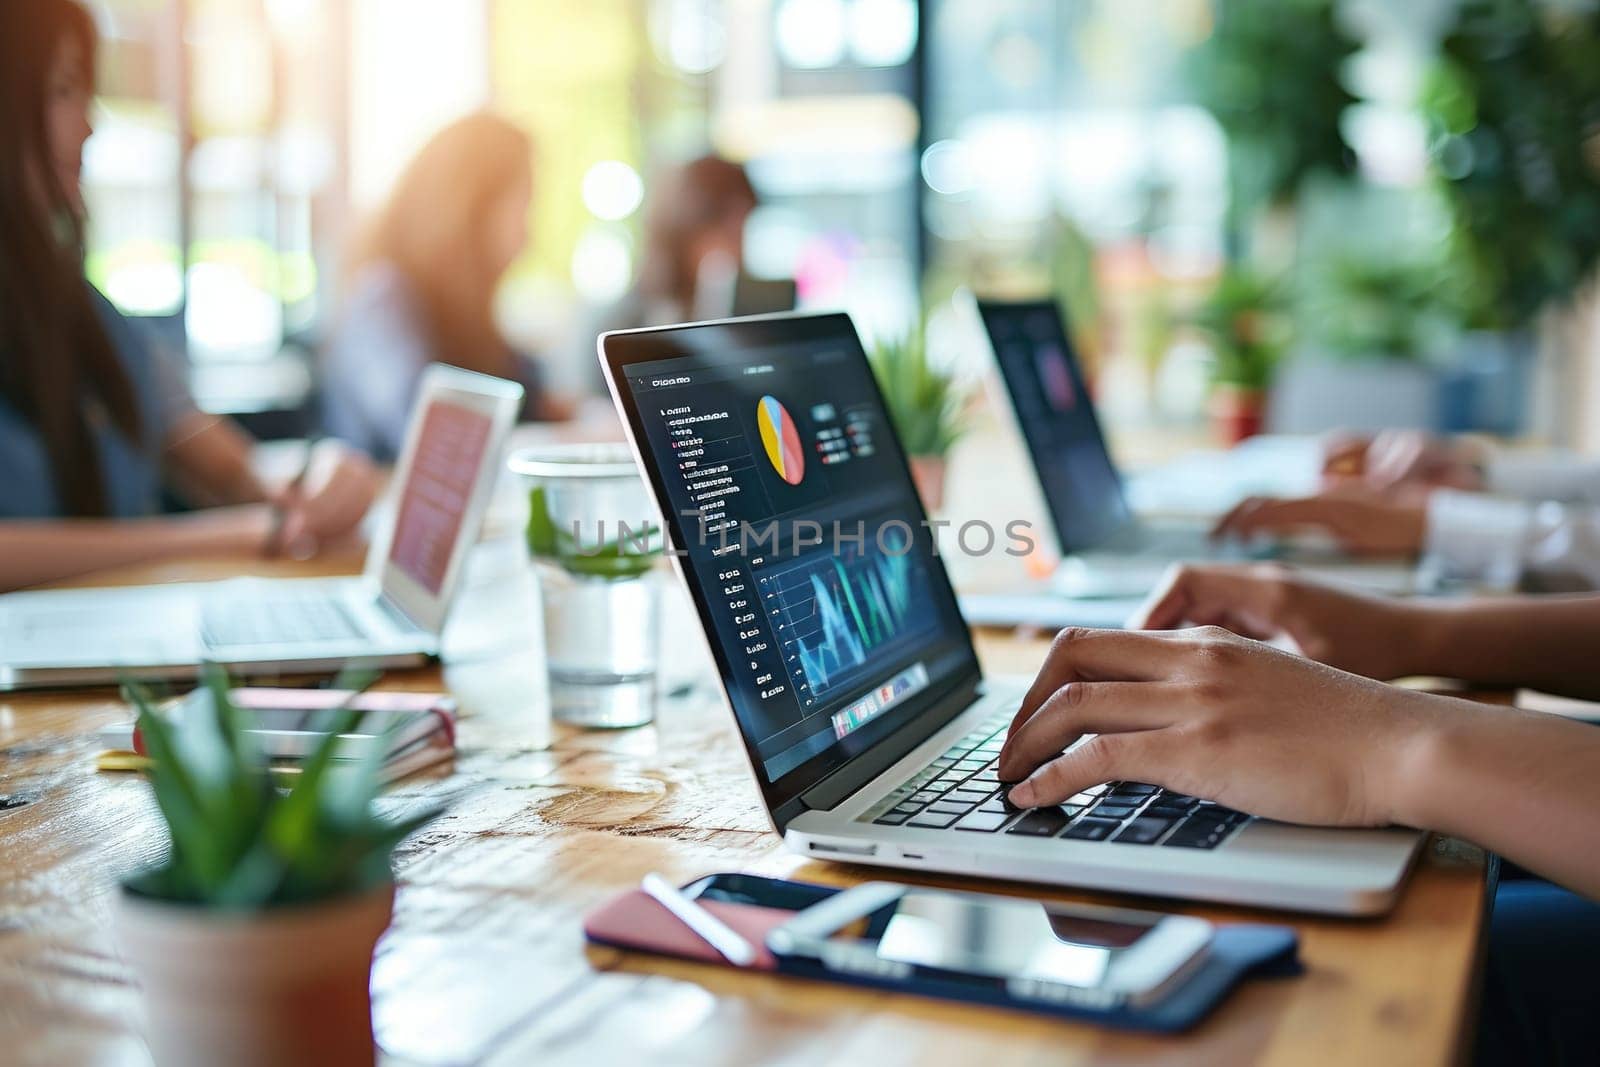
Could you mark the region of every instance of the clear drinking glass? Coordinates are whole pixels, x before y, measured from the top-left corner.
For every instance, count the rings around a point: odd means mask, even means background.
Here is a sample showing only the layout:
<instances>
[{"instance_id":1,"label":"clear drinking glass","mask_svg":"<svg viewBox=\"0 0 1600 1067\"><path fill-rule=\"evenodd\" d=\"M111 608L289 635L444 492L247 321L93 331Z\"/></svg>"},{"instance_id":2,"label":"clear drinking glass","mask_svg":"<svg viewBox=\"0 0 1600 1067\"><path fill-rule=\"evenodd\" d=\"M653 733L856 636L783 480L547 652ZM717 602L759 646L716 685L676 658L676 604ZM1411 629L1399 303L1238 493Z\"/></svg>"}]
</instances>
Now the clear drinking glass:
<instances>
[{"instance_id":1,"label":"clear drinking glass","mask_svg":"<svg viewBox=\"0 0 1600 1067\"><path fill-rule=\"evenodd\" d=\"M539 582L553 716L585 727L622 728L651 722L656 702L659 637L659 589L656 564L663 547L661 520L628 449L620 444L548 445L517 451L508 466L521 479L529 498L527 541Z\"/></svg>"}]
</instances>

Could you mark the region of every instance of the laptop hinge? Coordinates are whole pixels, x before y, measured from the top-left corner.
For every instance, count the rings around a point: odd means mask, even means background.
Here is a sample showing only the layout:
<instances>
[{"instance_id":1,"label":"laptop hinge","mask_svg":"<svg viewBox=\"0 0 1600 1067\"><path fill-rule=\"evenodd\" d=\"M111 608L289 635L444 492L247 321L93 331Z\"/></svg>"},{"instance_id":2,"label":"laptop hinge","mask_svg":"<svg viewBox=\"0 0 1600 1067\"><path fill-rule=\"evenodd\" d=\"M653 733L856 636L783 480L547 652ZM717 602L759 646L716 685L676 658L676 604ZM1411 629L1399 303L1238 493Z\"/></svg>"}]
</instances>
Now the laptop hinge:
<instances>
[{"instance_id":1,"label":"laptop hinge","mask_svg":"<svg viewBox=\"0 0 1600 1067\"><path fill-rule=\"evenodd\" d=\"M375 598L378 608L403 631L420 634L430 634L433 633L422 626L407 613L404 608L385 593L380 590Z\"/></svg>"},{"instance_id":2,"label":"laptop hinge","mask_svg":"<svg viewBox=\"0 0 1600 1067\"><path fill-rule=\"evenodd\" d=\"M785 831L789 823L808 809L801 798L797 797L783 804L770 813L774 824L780 834Z\"/></svg>"},{"instance_id":3,"label":"laptop hinge","mask_svg":"<svg viewBox=\"0 0 1600 1067\"><path fill-rule=\"evenodd\" d=\"M919 716L915 723L893 733L834 771L799 796L806 810L830 810L861 789L921 744L972 704L978 696L979 678L975 676L962 682ZM785 825L791 815L779 823ZM774 812L775 820L782 814Z\"/></svg>"}]
</instances>

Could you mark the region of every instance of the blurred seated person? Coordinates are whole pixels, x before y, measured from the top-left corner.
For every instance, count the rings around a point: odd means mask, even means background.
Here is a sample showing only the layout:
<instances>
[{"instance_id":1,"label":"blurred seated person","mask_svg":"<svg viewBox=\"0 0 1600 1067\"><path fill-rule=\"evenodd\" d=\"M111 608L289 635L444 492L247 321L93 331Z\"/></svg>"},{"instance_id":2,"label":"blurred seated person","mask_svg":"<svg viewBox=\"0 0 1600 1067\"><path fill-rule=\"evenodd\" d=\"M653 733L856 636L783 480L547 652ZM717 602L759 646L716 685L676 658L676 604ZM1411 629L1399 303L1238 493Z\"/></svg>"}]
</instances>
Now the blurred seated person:
<instances>
[{"instance_id":1,"label":"blurred seated person","mask_svg":"<svg viewBox=\"0 0 1600 1067\"><path fill-rule=\"evenodd\" d=\"M708 154L661 174L652 184L645 208L643 249L635 285L621 300L606 310L579 339L580 356L590 365L596 365L595 337L606 331L650 327L729 316L732 311L735 289L742 266L744 226L759 200L742 165Z\"/></svg>"},{"instance_id":2,"label":"blurred seated person","mask_svg":"<svg viewBox=\"0 0 1600 1067\"><path fill-rule=\"evenodd\" d=\"M0 4L0 291L0 589L9 590L105 567L204 553L308 554L353 532L373 499L378 480L370 462L338 445L319 448L305 481L279 488L261 483L251 467L253 442L233 423L198 411L179 371L91 286L84 274L85 205L79 181L83 146L89 135L97 39L92 17L73 0L30 0ZM178 516L161 516L164 491L205 509Z\"/></svg>"},{"instance_id":3,"label":"blurred seated person","mask_svg":"<svg viewBox=\"0 0 1600 1067\"><path fill-rule=\"evenodd\" d=\"M515 381L525 388L523 420L565 419L570 407L544 389L541 368L506 341L494 319L494 299L502 278L527 245L527 220L532 193L532 147L527 135L506 120L478 112L453 123L432 137L408 166L353 256L343 308L322 354L324 426L332 434L387 462L395 459L402 444L410 410L425 367L435 361Z\"/></svg>"},{"instance_id":4,"label":"blurred seated person","mask_svg":"<svg viewBox=\"0 0 1600 1067\"><path fill-rule=\"evenodd\" d=\"M1512 584L1520 581L1542 590L1571 591L1600 588L1600 462L1554 452L1501 452L1474 440L1438 438L1418 431L1391 431L1372 436L1342 435L1329 440L1324 457L1325 489L1311 497L1287 500L1248 499L1218 524L1219 535L1283 534L1306 529L1325 530L1350 551L1361 554L1410 555L1427 552L1454 578Z\"/></svg>"}]
</instances>

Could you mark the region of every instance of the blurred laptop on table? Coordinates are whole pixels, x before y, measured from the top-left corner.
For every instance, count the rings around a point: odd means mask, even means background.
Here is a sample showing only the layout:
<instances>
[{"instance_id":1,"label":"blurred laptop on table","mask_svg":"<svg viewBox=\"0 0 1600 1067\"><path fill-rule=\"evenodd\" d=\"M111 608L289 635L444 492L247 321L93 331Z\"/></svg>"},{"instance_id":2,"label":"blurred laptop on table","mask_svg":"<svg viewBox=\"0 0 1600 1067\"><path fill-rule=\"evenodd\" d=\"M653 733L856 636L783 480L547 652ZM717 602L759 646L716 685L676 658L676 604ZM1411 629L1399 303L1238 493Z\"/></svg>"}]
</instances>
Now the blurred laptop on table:
<instances>
[{"instance_id":1,"label":"blurred laptop on table","mask_svg":"<svg viewBox=\"0 0 1600 1067\"><path fill-rule=\"evenodd\" d=\"M313 579L241 578L216 582L24 592L0 596L0 689L111 683L126 678L192 677L201 661L224 663L237 676L335 669L353 660L375 667L413 665L435 654L466 554L475 541L499 468L504 439L520 408L523 388L513 383L436 364L425 371L395 475L393 508L371 546L363 576Z\"/></svg>"},{"instance_id":2,"label":"blurred laptop on table","mask_svg":"<svg viewBox=\"0 0 1600 1067\"><path fill-rule=\"evenodd\" d=\"M1061 310L1053 300L1003 301L969 297L992 353L1003 393L994 406L1012 418L1025 446L1063 559L1051 581L1051 592L1066 598L1122 598L1142 596L1151 591L1172 562L1278 559L1298 564L1319 575L1379 592L1408 593L1415 587L1414 568L1401 562L1352 562L1327 545L1290 542L1219 542L1209 537L1210 521L1201 518L1141 519L1130 508L1119 469L1111 457Z\"/></svg>"}]
</instances>

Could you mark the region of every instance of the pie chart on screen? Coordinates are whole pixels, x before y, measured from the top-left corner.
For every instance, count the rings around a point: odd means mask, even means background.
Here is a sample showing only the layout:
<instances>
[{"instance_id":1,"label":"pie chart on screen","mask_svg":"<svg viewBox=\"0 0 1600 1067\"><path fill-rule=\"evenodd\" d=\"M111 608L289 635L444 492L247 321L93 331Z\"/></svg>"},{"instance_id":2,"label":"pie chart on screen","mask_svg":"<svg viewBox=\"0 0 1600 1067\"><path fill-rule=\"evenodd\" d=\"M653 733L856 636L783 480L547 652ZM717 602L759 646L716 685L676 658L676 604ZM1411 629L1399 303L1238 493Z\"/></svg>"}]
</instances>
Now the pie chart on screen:
<instances>
[{"instance_id":1,"label":"pie chart on screen","mask_svg":"<svg viewBox=\"0 0 1600 1067\"><path fill-rule=\"evenodd\" d=\"M769 395L761 397L757 413L761 436L768 459L782 479L790 485L800 484L804 474L805 458L798 431L790 414L776 398Z\"/></svg>"}]
</instances>

